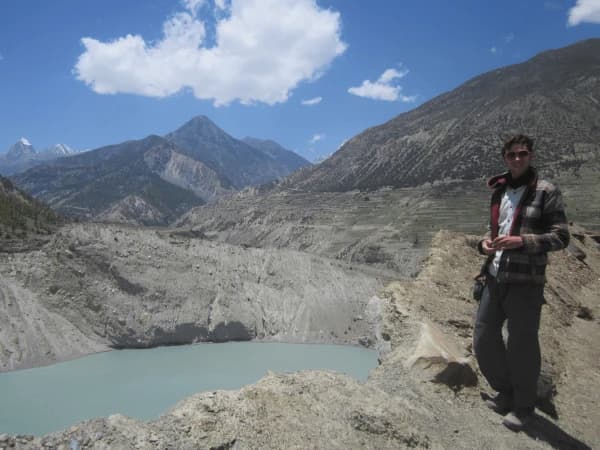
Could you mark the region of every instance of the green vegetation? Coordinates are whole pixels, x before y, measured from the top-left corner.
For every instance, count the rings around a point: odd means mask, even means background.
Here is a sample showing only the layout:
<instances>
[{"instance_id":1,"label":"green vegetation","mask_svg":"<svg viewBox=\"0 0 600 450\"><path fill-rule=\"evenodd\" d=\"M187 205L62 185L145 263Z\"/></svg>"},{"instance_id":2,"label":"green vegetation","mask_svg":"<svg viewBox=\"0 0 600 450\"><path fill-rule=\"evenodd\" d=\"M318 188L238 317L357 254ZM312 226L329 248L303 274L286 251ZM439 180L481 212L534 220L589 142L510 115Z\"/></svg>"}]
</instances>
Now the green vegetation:
<instances>
[{"instance_id":1,"label":"green vegetation","mask_svg":"<svg viewBox=\"0 0 600 450\"><path fill-rule=\"evenodd\" d=\"M0 177L0 238L5 239L24 238L30 234L48 234L64 220L49 208L18 189L14 186L10 180Z\"/></svg>"}]
</instances>

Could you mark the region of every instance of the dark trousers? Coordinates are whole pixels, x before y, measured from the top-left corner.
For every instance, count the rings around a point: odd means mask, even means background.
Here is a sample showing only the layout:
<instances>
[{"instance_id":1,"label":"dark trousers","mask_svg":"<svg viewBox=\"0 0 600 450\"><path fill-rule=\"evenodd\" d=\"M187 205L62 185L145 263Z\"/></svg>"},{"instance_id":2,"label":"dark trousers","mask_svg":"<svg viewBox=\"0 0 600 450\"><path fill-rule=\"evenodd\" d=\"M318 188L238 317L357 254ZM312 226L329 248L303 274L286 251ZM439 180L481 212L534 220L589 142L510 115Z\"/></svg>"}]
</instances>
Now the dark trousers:
<instances>
[{"instance_id":1,"label":"dark trousers","mask_svg":"<svg viewBox=\"0 0 600 450\"><path fill-rule=\"evenodd\" d=\"M499 392L512 394L515 408L533 408L536 400L537 385L541 364L541 358L538 334L542 306L544 302L543 293L544 285L529 283L497 283L494 277L488 276L482 298L479 305L474 332L474 352L481 370L491 387ZM506 346L502 338L502 326L507 319L508 337Z\"/></svg>"}]
</instances>

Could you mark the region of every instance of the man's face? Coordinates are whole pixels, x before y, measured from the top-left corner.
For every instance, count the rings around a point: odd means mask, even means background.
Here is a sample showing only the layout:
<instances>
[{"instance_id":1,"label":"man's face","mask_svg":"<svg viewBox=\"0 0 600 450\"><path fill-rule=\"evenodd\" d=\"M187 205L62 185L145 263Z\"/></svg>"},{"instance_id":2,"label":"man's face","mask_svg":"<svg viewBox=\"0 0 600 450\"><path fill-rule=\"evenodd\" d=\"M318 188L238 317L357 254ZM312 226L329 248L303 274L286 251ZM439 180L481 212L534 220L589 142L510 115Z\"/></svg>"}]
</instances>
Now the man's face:
<instances>
[{"instance_id":1,"label":"man's face","mask_svg":"<svg viewBox=\"0 0 600 450\"><path fill-rule=\"evenodd\" d=\"M506 152L504 156L504 160L513 178L518 178L528 170L530 163L533 158L533 154L529 151L525 145L519 144L515 144L508 150Z\"/></svg>"}]
</instances>

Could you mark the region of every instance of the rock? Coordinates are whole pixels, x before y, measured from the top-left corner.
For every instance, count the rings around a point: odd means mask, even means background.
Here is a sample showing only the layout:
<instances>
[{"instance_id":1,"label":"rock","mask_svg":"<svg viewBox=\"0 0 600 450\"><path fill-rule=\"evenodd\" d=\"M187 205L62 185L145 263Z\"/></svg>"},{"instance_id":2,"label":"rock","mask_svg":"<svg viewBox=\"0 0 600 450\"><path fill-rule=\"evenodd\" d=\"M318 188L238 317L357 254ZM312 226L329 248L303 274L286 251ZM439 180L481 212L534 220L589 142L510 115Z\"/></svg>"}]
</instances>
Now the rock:
<instances>
[{"instance_id":1,"label":"rock","mask_svg":"<svg viewBox=\"0 0 600 450\"><path fill-rule=\"evenodd\" d=\"M579 318L590 321L594 319L593 314L591 309L585 306L579 305L576 315Z\"/></svg>"},{"instance_id":2,"label":"rock","mask_svg":"<svg viewBox=\"0 0 600 450\"><path fill-rule=\"evenodd\" d=\"M17 435L15 439L17 443L22 444L27 444L33 440L34 440L34 436L30 435Z\"/></svg>"},{"instance_id":3,"label":"rock","mask_svg":"<svg viewBox=\"0 0 600 450\"><path fill-rule=\"evenodd\" d=\"M237 444L237 440L236 439L232 439L232 440L225 442L224 443L215 445L210 447L210 450L231 450L239 448Z\"/></svg>"},{"instance_id":4,"label":"rock","mask_svg":"<svg viewBox=\"0 0 600 450\"><path fill-rule=\"evenodd\" d=\"M477 382L477 376L468 359L464 357L456 344L436 326L431 323L423 323L416 347L407 360L406 365L413 370L418 370L431 381L445 384L453 389L457 389L466 386L475 386Z\"/></svg>"},{"instance_id":5,"label":"rock","mask_svg":"<svg viewBox=\"0 0 600 450\"><path fill-rule=\"evenodd\" d=\"M567 251L581 261L584 261L586 257L586 253L576 245L571 242L567 247Z\"/></svg>"},{"instance_id":6,"label":"rock","mask_svg":"<svg viewBox=\"0 0 600 450\"><path fill-rule=\"evenodd\" d=\"M373 346L374 342L372 338L368 336L363 336L358 339L358 343L362 346L367 348L371 348Z\"/></svg>"}]
</instances>

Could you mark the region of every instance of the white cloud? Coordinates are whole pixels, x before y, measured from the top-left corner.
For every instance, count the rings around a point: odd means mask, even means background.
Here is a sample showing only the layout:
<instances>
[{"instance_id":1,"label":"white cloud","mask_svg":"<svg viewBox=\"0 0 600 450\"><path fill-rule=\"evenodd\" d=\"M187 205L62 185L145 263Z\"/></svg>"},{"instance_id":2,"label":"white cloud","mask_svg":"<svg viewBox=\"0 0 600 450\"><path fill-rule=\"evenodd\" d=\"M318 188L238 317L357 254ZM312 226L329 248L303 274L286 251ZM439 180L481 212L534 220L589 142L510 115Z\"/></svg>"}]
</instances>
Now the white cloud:
<instances>
[{"instance_id":1,"label":"white cloud","mask_svg":"<svg viewBox=\"0 0 600 450\"><path fill-rule=\"evenodd\" d=\"M575 26L583 22L600 24L600 0L577 0L576 5L569 10L568 25L571 26Z\"/></svg>"},{"instance_id":2,"label":"white cloud","mask_svg":"<svg viewBox=\"0 0 600 450\"><path fill-rule=\"evenodd\" d=\"M215 0L215 5L218 10L226 10L228 6L227 5L227 0Z\"/></svg>"},{"instance_id":3,"label":"white cloud","mask_svg":"<svg viewBox=\"0 0 600 450\"><path fill-rule=\"evenodd\" d=\"M496 47L492 47L491 46L490 51L492 54L496 54L497 53L497 49Z\"/></svg>"},{"instance_id":4,"label":"white cloud","mask_svg":"<svg viewBox=\"0 0 600 450\"><path fill-rule=\"evenodd\" d=\"M391 68L393 69L388 69L384 71L384 72L380 77L378 81L379 83L388 84L394 79L397 78L402 78L408 74L408 70L404 70L400 72L398 70Z\"/></svg>"},{"instance_id":5,"label":"white cloud","mask_svg":"<svg viewBox=\"0 0 600 450\"><path fill-rule=\"evenodd\" d=\"M301 103L302 105L309 106L318 104L322 101L322 97L319 96L317 97L305 100L302 100Z\"/></svg>"},{"instance_id":6,"label":"white cloud","mask_svg":"<svg viewBox=\"0 0 600 450\"><path fill-rule=\"evenodd\" d=\"M182 3L184 7L188 10L195 16L196 16L201 7L205 4L205 0L182 0Z\"/></svg>"},{"instance_id":7,"label":"white cloud","mask_svg":"<svg viewBox=\"0 0 600 450\"><path fill-rule=\"evenodd\" d=\"M89 37L81 39L86 50L80 56L74 69L76 76L99 94L129 93L155 97L168 96L188 87L197 98L212 100L217 107L237 100L244 104L259 102L273 104L286 101L291 92L301 81L317 79L333 60L348 47L341 39L340 13L331 10L319 8L313 0L214 0L215 8L227 8L226 14L216 20L214 27L208 27L196 14L203 5L212 5L202 0L183 0L186 11L174 15L163 23L163 38L155 44L148 43L140 35L127 35L105 43ZM206 45L206 28L215 29L214 46Z\"/></svg>"},{"instance_id":8,"label":"white cloud","mask_svg":"<svg viewBox=\"0 0 600 450\"><path fill-rule=\"evenodd\" d=\"M325 138L325 135L323 134L314 134L309 141L310 144L313 144Z\"/></svg>"},{"instance_id":9,"label":"white cloud","mask_svg":"<svg viewBox=\"0 0 600 450\"><path fill-rule=\"evenodd\" d=\"M361 86L348 88L348 92L354 95L379 100L394 101L399 100L403 102L414 102L417 96L405 96L401 94L402 88L398 85L394 85L392 82L396 79L400 79L408 74L408 70L399 71L392 68L384 71L377 81L373 82L369 80L364 80Z\"/></svg>"},{"instance_id":10,"label":"white cloud","mask_svg":"<svg viewBox=\"0 0 600 450\"><path fill-rule=\"evenodd\" d=\"M504 40L507 44L513 41L515 37L514 33L511 32L505 36L504 35Z\"/></svg>"}]
</instances>

